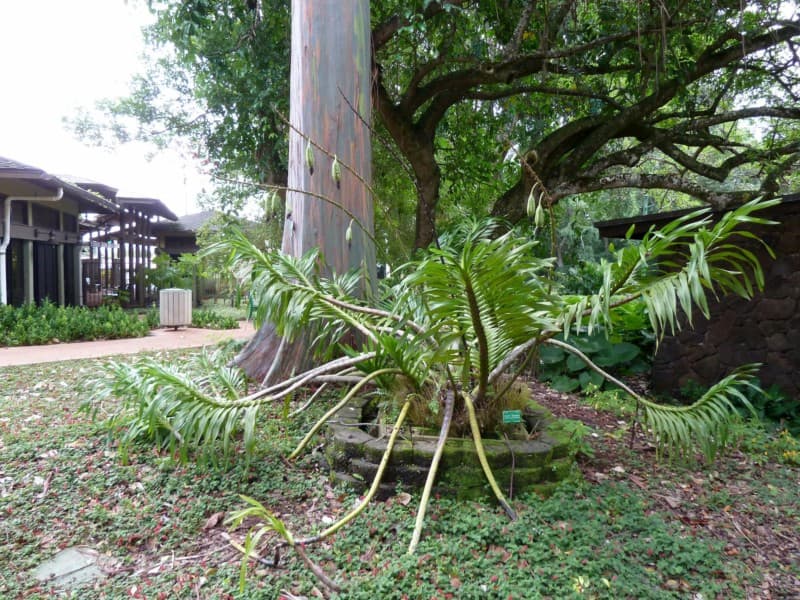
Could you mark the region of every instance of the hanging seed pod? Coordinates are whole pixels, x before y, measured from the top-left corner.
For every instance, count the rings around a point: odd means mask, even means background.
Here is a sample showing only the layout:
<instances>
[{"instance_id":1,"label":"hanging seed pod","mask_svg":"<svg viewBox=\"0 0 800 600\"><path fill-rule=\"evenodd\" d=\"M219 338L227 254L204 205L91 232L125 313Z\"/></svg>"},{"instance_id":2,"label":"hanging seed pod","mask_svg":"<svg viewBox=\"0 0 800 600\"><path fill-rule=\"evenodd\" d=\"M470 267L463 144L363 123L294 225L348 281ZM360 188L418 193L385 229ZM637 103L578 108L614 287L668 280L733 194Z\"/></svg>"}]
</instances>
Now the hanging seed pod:
<instances>
[{"instance_id":1,"label":"hanging seed pod","mask_svg":"<svg viewBox=\"0 0 800 600\"><path fill-rule=\"evenodd\" d=\"M314 154L313 149L309 140L306 145L305 150L305 156L306 164L309 170L309 174L313 176L314 168Z\"/></svg>"},{"instance_id":2,"label":"hanging seed pod","mask_svg":"<svg viewBox=\"0 0 800 600\"><path fill-rule=\"evenodd\" d=\"M337 187L340 188L341 174L341 166L336 155L334 155L334 159L331 168L331 176Z\"/></svg>"},{"instance_id":3,"label":"hanging seed pod","mask_svg":"<svg viewBox=\"0 0 800 600\"><path fill-rule=\"evenodd\" d=\"M532 187L527 200L526 213L528 217L533 217L535 213L537 207L535 190L536 190L536 185L535 183L533 187Z\"/></svg>"},{"instance_id":4,"label":"hanging seed pod","mask_svg":"<svg viewBox=\"0 0 800 600\"><path fill-rule=\"evenodd\" d=\"M534 219L534 223L536 227L542 227L545 223L545 216L543 204L542 202L538 202L535 211Z\"/></svg>"},{"instance_id":5,"label":"hanging seed pod","mask_svg":"<svg viewBox=\"0 0 800 600\"><path fill-rule=\"evenodd\" d=\"M274 190L270 192L268 200L269 202L269 213L274 214L278 206L278 194Z\"/></svg>"},{"instance_id":6,"label":"hanging seed pod","mask_svg":"<svg viewBox=\"0 0 800 600\"><path fill-rule=\"evenodd\" d=\"M347 228L345 235L345 239L347 242L349 246L352 241L352 237L353 235L352 233L353 219L351 219Z\"/></svg>"}]
</instances>

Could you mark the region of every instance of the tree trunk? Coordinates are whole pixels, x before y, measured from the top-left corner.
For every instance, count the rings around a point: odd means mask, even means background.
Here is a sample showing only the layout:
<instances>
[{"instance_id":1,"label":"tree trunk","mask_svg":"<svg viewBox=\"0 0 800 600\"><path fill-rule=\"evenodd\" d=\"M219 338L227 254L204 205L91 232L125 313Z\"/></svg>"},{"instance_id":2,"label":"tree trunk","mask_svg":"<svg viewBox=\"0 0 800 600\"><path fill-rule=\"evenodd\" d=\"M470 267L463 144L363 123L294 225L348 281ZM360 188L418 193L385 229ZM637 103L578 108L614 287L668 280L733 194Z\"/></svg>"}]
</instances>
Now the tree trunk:
<instances>
[{"instance_id":1,"label":"tree trunk","mask_svg":"<svg viewBox=\"0 0 800 600\"><path fill-rule=\"evenodd\" d=\"M370 118L371 112L370 23L368 0L293 0L290 99L289 173L282 250L297 257L316 247L320 247L324 271L340 273L355 268L365 271L364 287L375 283L375 250L373 242L373 199L367 184L371 179ZM251 377L260 381L276 381L305 366L302 361L310 362L313 350L303 338L282 345L271 324L264 324L235 361ZM334 155L341 165L339 182L332 174ZM313 157L312 167L306 157L309 150Z\"/></svg>"}]
</instances>

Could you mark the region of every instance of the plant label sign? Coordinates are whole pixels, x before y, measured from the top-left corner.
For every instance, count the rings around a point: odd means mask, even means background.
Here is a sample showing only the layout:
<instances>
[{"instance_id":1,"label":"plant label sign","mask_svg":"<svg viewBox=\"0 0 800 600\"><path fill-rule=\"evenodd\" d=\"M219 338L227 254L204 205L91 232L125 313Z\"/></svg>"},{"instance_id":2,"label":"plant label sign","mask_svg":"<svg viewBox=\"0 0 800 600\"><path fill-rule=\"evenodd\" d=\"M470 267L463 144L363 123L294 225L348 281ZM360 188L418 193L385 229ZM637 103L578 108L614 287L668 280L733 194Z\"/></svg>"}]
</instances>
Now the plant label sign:
<instances>
[{"instance_id":1,"label":"plant label sign","mask_svg":"<svg viewBox=\"0 0 800 600\"><path fill-rule=\"evenodd\" d=\"M505 424L522 423L522 410L504 410L502 414L502 422Z\"/></svg>"}]
</instances>

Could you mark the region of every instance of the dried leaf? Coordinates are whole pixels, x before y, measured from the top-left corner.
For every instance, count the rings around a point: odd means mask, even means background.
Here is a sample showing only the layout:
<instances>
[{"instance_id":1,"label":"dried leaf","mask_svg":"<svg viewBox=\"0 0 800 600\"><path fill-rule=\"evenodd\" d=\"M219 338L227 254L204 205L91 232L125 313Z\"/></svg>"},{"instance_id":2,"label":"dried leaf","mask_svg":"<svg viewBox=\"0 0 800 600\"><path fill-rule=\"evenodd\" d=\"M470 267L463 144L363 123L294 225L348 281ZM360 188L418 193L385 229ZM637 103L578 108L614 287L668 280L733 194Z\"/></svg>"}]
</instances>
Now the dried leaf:
<instances>
[{"instance_id":1,"label":"dried leaf","mask_svg":"<svg viewBox=\"0 0 800 600\"><path fill-rule=\"evenodd\" d=\"M223 512L216 512L208 518L203 526L202 530L209 530L215 528L223 520L225 513Z\"/></svg>"}]
</instances>

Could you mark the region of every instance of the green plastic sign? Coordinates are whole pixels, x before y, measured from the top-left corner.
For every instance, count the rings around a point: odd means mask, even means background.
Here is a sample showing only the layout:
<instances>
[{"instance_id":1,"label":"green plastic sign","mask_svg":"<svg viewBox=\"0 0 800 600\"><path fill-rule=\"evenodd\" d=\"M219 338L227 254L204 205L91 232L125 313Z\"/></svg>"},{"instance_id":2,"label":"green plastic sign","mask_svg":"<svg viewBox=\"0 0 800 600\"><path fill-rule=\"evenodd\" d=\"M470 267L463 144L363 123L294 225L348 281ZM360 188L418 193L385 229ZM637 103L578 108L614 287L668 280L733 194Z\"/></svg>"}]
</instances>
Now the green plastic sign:
<instances>
[{"instance_id":1,"label":"green plastic sign","mask_svg":"<svg viewBox=\"0 0 800 600\"><path fill-rule=\"evenodd\" d=\"M502 419L504 424L517 423L522 423L522 410L504 410L502 414Z\"/></svg>"}]
</instances>

